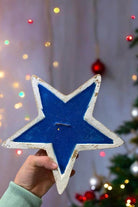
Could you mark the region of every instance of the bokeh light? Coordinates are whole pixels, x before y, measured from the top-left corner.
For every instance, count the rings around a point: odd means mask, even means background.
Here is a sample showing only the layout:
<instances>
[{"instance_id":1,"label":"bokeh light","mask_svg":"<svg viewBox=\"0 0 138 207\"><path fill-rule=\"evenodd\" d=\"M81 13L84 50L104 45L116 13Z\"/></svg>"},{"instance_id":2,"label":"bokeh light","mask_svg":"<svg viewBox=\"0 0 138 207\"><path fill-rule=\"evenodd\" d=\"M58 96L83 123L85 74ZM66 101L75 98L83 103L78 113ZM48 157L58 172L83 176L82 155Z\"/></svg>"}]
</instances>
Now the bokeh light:
<instances>
[{"instance_id":1,"label":"bokeh light","mask_svg":"<svg viewBox=\"0 0 138 207\"><path fill-rule=\"evenodd\" d=\"M14 106L15 109L18 109L22 107L23 105L20 101L18 104L17 102Z\"/></svg>"},{"instance_id":2,"label":"bokeh light","mask_svg":"<svg viewBox=\"0 0 138 207\"><path fill-rule=\"evenodd\" d=\"M59 12L60 14L60 8L56 7L53 9L54 13L58 14Z\"/></svg>"},{"instance_id":3,"label":"bokeh light","mask_svg":"<svg viewBox=\"0 0 138 207\"><path fill-rule=\"evenodd\" d=\"M25 60L28 59L29 55L28 57L28 54L23 54L22 58Z\"/></svg>"}]
</instances>

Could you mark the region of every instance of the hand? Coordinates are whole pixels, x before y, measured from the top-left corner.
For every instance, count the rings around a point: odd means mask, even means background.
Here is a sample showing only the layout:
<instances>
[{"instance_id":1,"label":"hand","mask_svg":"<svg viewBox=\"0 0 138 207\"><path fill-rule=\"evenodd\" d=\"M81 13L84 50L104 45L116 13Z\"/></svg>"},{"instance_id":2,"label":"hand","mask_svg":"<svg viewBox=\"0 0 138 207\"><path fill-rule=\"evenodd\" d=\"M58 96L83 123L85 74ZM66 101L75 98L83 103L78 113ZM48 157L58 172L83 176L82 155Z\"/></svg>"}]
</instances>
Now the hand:
<instances>
[{"instance_id":1,"label":"hand","mask_svg":"<svg viewBox=\"0 0 138 207\"><path fill-rule=\"evenodd\" d=\"M16 184L26 189L34 194L39 197L42 197L51 187L55 182L52 171L53 170L57 169L58 165L50 158L47 156L46 151L42 150L39 150L35 155L31 155L27 158L25 162L20 169L17 174L14 181Z\"/></svg>"}]
</instances>

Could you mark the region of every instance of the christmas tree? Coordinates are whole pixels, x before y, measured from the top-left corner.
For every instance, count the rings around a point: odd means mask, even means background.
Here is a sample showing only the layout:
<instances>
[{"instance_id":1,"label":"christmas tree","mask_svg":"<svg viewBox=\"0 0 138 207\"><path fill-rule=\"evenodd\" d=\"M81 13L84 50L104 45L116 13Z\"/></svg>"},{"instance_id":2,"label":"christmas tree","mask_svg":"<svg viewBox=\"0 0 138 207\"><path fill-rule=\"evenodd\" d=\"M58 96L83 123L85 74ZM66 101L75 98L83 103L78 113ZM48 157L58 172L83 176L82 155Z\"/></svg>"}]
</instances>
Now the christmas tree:
<instances>
[{"instance_id":1,"label":"christmas tree","mask_svg":"<svg viewBox=\"0 0 138 207\"><path fill-rule=\"evenodd\" d=\"M106 180L97 176L90 181L92 187L90 191L86 191L83 195L77 193L76 198L80 203L81 206L86 207L138 207L138 96L134 101L132 108L131 115L132 113L132 119L123 123L116 131L117 134L122 135L131 135L130 144L134 145L133 153L128 153L115 155L111 160L109 169L110 173L114 175L114 180L106 182ZM135 37L131 40L130 44L130 48L138 46L138 28L135 31ZM134 86L137 87L138 85L138 67L136 72L137 73L131 77L134 82ZM72 207L78 207L78 206L72 203ZM135 57L138 58L138 53Z\"/></svg>"}]
</instances>

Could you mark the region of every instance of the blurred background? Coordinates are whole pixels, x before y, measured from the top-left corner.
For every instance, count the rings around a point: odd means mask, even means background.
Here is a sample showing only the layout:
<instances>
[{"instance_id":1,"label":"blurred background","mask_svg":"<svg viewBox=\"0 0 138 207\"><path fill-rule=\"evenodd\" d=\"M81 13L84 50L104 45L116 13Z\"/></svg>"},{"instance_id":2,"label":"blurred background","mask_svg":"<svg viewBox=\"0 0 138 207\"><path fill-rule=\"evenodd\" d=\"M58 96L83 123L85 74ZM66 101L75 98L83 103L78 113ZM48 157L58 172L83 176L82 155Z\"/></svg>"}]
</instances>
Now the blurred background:
<instances>
[{"instance_id":1,"label":"blurred background","mask_svg":"<svg viewBox=\"0 0 138 207\"><path fill-rule=\"evenodd\" d=\"M63 93L66 94L70 93L98 72L102 74L102 83L94 111L94 117L114 132L122 122L131 118L132 103L137 94L137 88L133 87L133 83L136 79L135 73L137 64L136 56L136 48L130 50L129 45L134 35L134 31L138 26L137 20L138 16L138 0L72 0L68 1L64 0L11 0L0 0L0 143L5 140L19 129L32 120L37 116L37 110L30 79L31 75L35 74ZM108 177L109 173L109 161L112 156L117 154L126 152L126 145L130 136L122 136L126 144L118 148L111 149L80 152L79 157L75 164L74 168L76 172L75 176L70 179L67 189L62 195L58 195L55 185L44 197L42 207L47 206L56 207L66 207L71 206L72 202L76 203L75 196L77 192L82 193L89 189L90 185L89 181L95 170L98 175ZM0 147L0 195L1 197L11 180L13 180L17 171L29 154L34 154L36 150L29 150L17 151L13 149L8 149Z\"/></svg>"}]
</instances>

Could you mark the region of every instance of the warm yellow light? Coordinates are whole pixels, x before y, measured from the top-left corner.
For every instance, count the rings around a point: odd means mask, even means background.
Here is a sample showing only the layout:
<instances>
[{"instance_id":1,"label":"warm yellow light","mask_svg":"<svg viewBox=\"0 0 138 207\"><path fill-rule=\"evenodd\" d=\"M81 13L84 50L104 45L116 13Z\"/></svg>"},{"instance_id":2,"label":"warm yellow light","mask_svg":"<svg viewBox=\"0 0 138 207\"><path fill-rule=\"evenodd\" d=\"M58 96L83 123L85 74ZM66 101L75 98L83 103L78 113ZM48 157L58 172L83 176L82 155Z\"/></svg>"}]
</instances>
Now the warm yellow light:
<instances>
[{"instance_id":1,"label":"warm yellow light","mask_svg":"<svg viewBox=\"0 0 138 207\"><path fill-rule=\"evenodd\" d=\"M3 98L4 96L1 92L0 94L0 98Z\"/></svg>"},{"instance_id":2,"label":"warm yellow light","mask_svg":"<svg viewBox=\"0 0 138 207\"><path fill-rule=\"evenodd\" d=\"M108 188L109 184L108 186L108 183L105 183L104 186L104 188Z\"/></svg>"},{"instance_id":3,"label":"warm yellow light","mask_svg":"<svg viewBox=\"0 0 138 207\"><path fill-rule=\"evenodd\" d=\"M50 47L51 46L51 42L47 41L46 43L45 41L45 47Z\"/></svg>"},{"instance_id":4,"label":"warm yellow light","mask_svg":"<svg viewBox=\"0 0 138 207\"><path fill-rule=\"evenodd\" d=\"M30 119L29 115L26 115L24 119L26 120L24 121L30 121Z\"/></svg>"},{"instance_id":5,"label":"warm yellow light","mask_svg":"<svg viewBox=\"0 0 138 207\"><path fill-rule=\"evenodd\" d=\"M26 80L30 80L31 79L31 75L29 74L28 73L25 77Z\"/></svg>"},{"instance_id":6,"label":"warm yellow light","mask_svg":"<svg viewBox=\"0 0 138 207\"><path fill-rule=\"evenodd\" d=\"M109 185L108 190L112 190L112 186L110 186Z\"/></svg>"},{"instance_id":7,"label":"warm yellow light","mask_svg":"<svg viewBox=\"0 0 138 207\"><path fill-rule=\"evenodd\" d=\"M127 179L123 182L126 184L130 183L129 182L129 180Z\"/></svg>"},{"instance_id":8,"label":"warm yellow light","mask_svg":"<svg viewBox=\"0 0 138 207\"><path fill-rule=\"evenodd\" d=\"M123 185L122 183L120 186L121 189L124 189L125 187L124 183Z\"/></svg>"},{"instance_id":9,"label":"warm yellow light","mask_svg":"<svg viewBox=\"0 0 138 207\"><path fill-rule=\"evenodd\" d=\"M2 126L2 122L0 120L0 128Z\"/></svg>"},{"instance_id":10,"label":"warm yellow light","mask_svg":"<svg viewBox=\"0 0 138 207\"><path fill-rule=\"evenodd\" d=\"M18 82L14 82L13 84L13 88L19 88L19 83Z\"/></svg>"},{"instance_id":11,"label":"warm yellow light","mask_svg":"<svg viewBox=\"0 0 138 207\"><path fill-rule=\"evenodd\" d=\"M23 54L22 58L25 60L28 59L29 55L28 57L28 54Z\"/></svg>"},{"instance_id":12,"label":"warm yellow light","mask_svg":"<svg viewBox=\"0 0 138 207\"><path fill-rule=\"evenodd\" d=\"M2 71L0 71L0 78L4 78L5 77L5 73Z\"/></svg>"},{"instance_id":13,"label":"warm yellow light","mask_svg":"<svg viewBox=\"0 0 138 207\"><path fill-rule=\"evenodd\" d=\"M0 143L2 143L2 139L0 139Z\"/></svg>"},{"instance_id":14,"label":"warm yellow light","mask_svg":"<svg viewBox=\"0 0 138 207\"><path fill-rule=\"evenodd\" d=\"M4 119L3 118L3 115L1 113L0 115L0 120Z\"/></svg>"},{"instance_id":15,"label":"warm yellow light","mask_svg":"<svg viewBox=\"0 0 138 207\"><path fill-rule=\"evenodd\" d=\"M132 75L132 79L133 81L137 81L138 78L137 75L133 74L135 75Z\"/></svg>"},{"instance_id":16,"label":"warm yellow light","mask_svg":"<svg viewBox=\"0 0 138 207\"><path fill-rule=\"evenodd\" d=\"M57 68L59 66L59 62L58 61L54 61L53 63L53 67Z\"/></svg>"},{"instance_id":17,"label":"warm yellow light","mask_svg":"<svg viewBox=\"0 0 138 207\"><path fill-rule=\"evenodd\" d=\"M60 12L60 8L56 7L53 9L54 13L56 13L56 14Z\"/></svg>"},{"instance_id":18,"label":"warm yellow light","mask_svg":"<svg viewBox=\"0 0 138 207\"><path fill-rule=\"evenodd\" d=\"M20 102L14 105L15 109L18 109L22 107L24 105Z\"/></svg>"}]
</instances>

